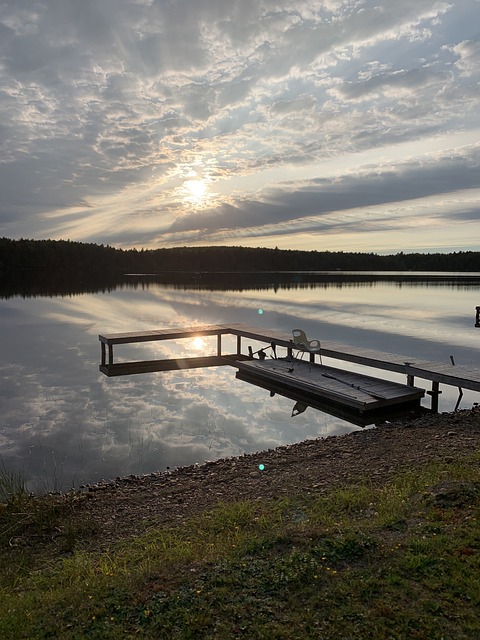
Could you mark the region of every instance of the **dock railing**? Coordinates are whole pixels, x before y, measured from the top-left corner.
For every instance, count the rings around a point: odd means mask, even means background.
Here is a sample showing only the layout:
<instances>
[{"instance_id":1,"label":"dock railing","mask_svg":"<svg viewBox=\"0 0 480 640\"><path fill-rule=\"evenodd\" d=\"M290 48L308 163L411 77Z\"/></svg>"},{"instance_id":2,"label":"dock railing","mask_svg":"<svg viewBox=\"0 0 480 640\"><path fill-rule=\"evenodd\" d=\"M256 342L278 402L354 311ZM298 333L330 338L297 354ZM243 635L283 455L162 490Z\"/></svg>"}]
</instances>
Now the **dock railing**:
<instances>
[{"instance_id":1,"label":"dock railing","mask_svg":"<svg viewBox=\"0 0 480 640\"><path fill-rule=\"evenodd\" d=\"M294 344L289 334L272 331L267 332L241 324L214 325L175 329L169 329L100 335L101 349L101 360L100 369L106 376L113 376L198 367L226 365L235 365L236 360L251 359L251 349L243 353L243 340L255 341L270 346L275 354L277 346L285 348L287 357L293 357ZM322 341L321 354L325 357L373 368L402 374L406 376L408 386L414 386L416 378L432 381L432 389L426 392L432 397L432 410L438 410L438 397L441 393L440 384L447 385L480 392L480 370L473 367L456 366L451 363L425 361L413 358L335 342ZM173 340L196 337L199 336L217 336L216 356L208 356L118 363L114 363L114 345L137 343L164 340ZM236 352L228 354L224 353L222 339L224 335L236 335ZM480 307L477 307L477 321L480 328ZM309 358L314 361L315 354L311 353Z\"/></svg>"}]
</instances>

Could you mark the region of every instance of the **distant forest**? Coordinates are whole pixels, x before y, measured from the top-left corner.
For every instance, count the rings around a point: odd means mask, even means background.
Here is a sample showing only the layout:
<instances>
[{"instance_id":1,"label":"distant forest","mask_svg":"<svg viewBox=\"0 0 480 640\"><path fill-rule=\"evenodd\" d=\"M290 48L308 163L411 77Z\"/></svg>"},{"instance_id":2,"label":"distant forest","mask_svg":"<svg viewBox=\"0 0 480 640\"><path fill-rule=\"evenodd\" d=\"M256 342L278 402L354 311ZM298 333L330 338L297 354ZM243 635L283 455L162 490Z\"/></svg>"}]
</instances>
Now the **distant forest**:
<instances>
[{"instance_id":1,"label":"distant forest","mask_svg":"<svg viewBox=\"0 0 480 640\"><path fill-rule=\"evenodd\" d=\"M201 272L326 271L429 271L480 272L480 252L464 251L449 253L399 253L392 255L380 255L373 253L288 250L223 246L163 248L151 250L119 249L108 246L64 240L36 240L0 238L0 278L39 276L47 271L86 277L114 278L126 273Z\"/></svg>"}]
</instances>

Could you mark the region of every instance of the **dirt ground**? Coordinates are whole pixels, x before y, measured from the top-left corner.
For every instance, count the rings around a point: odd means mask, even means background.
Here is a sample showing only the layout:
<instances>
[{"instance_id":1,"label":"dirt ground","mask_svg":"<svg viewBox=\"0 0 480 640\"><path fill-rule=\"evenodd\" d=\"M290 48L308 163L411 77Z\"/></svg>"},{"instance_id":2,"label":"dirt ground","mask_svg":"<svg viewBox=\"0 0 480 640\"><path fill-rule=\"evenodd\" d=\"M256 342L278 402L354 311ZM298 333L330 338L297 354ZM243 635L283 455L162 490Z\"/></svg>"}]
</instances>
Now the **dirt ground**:
<instances>
[{"instance_id":1,"label":"dirt ground","mask_svg":"<svg viewBox=\"0 0 480 640\"><path fill-rule=\"evenodd\" d=\"M90 487L80 494L75 502L75 511L92 523L96 541L100 546L141 533L165 523L180 523L185 519L220 503L245 499L258 500L308 494L320 494L330 488L366 478L373 482L381 483L401 469L414 468L429 461L443 461L448 463L480 450L480 407L453 413L430 414L411 421L382 424L370 429L357 431L344 435L311 440L266 451L139 477L130 476Z\"/></svg>"}]
</instances>

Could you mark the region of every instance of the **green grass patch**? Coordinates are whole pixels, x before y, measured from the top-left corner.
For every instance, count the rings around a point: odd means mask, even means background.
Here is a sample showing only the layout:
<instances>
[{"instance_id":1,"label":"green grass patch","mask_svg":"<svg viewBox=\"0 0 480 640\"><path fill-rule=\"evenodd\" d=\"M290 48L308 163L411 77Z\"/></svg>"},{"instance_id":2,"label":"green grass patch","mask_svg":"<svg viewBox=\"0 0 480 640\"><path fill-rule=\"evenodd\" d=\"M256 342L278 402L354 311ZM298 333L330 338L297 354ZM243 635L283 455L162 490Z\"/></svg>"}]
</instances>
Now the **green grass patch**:
<instances>
[{"instance_id":1,"label":"green grass patch","mask_svg":"<svg viewBox=\"0 0 480 640\"><path fill-rule=\"evenodd\" d=\"M81 539L89 534L74 520L74 504L68 500L42 503L48 514L38 515L38 503L19 491L3 504L0 523L3 530L12 527L0 540L0 639L45 639L189 638L304 639L310 638L380 640L456 640L480 638L480 467L477 455L461 464L428 465L422 471L401 473L380 488L366 482L342 487L322 496L290 496L279 501L224 504L178 527L166 527L116 545L101 554L82 550ZM49 530L67 531L71 528L70 554L42 553ZM12 546L12 530L18 545Z\"/></svg>"}]
</instances>

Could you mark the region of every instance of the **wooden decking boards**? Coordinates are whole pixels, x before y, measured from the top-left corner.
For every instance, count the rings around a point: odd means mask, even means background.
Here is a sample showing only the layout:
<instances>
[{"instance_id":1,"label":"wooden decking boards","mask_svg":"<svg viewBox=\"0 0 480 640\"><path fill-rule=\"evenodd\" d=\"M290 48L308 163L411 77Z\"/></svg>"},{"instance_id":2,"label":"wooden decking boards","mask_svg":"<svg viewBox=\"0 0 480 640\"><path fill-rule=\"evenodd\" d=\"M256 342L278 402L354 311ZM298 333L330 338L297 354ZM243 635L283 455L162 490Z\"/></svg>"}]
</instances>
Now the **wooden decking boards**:
<instances>
[{"instance_id":1,"label":"wooden decking boards","mask_svg":"<svg viewBox=\"0 0 480 640\"><path fill-rule=\"evenodd\" d=\"M345 362L350 362L377 369L405 374L407 384L403 385L360 374L356 374L335 368L329 374L327 367L320 370L313 353L306 362L292 356L299 351L294 347L290 335L283 332L267 331L241 324L224 324L180 328L170 328L147 331L119 333L100 335L101 349L100 371L109 376L126 375L200 367L231 365L239 370L237 377L254 379L263 385L267 382L279 389L288 387L290 393L307 394L312 401L316 398L361 411L373 410L383 406L418 403L425 390L414 387L415 378L432 381L432 389L426 392L432 396L432 411L438 411L439 383L480 392L480 368L457 366L453 364L418 360L413 357L376 351L335 342L321 341L321 356ZM155 341L167 341L193 338L198 336L216 336L216 355L143 361L114 362L114 346ZM236 352L225 354L222 342L224 336L236 336ZM293 371L283 370L282 348L287 359L293 359ZM258 342L264 350L265 359L251 358L252 352L259 353ZM362 391L370 393L370 400L363 400ZM243 347L245 340L248 344L248 353ZM253 348L250 341L257 343Z\"/></svg>"},{"instance_id":2,"label":"wooden decking boards","mask_svg":"<svg viewBox=\"0 0 480 640\"><path fill-rule=\"evenodd\" d=\"M286 358L265 360L250 360L238 362L236 366L244 374L274 381L286 387L292 387L308 394L317 394L334 402L348 406L362 413L367 411L405 402L410 403L416 400L420 400L424 395L425 390L373 377L308 362Z\"/></svg>"},{"instance_id":3,"label":"wooden decking boards","mask_svg":"<svg viewBox=\"0 0 480 640\"><path fill-rule=\"evenodd\" d=\"M317 389L310 392L307 388L295 385L295 381L277 381L269 377L264 377L242 367L236 372L236 378L269 391L271 397L278 394L295 402L292 412L292 416L296 415L309 407L319 410L347 421L361 427L376 423L380 421L389 420L399 417L412 416L417 416L426 411L420 405L420 399L414 391L411 396L411 400L403 396L401 403L381 405L373 400L371 405L361 404L361 411L351 402L345 403L345 393L337 394L337 399L324 395ZM347 373L337 369L334 376L341 379L341 373ZM423 396L425 390L419 389L420 395ZM346 377L344 382L348 385L350 383Z\"/></svg>"}]
</instances>

